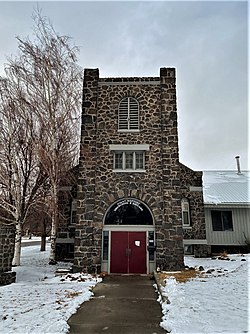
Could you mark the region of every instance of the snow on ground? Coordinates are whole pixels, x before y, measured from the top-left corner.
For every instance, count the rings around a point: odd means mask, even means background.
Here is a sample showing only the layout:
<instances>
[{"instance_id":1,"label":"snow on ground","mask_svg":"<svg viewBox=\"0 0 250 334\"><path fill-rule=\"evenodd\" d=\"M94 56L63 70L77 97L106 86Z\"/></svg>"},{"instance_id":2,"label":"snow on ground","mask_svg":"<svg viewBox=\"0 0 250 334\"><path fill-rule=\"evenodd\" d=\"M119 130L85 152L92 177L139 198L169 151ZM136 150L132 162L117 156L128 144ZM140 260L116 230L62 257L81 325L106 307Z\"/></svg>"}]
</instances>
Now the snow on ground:
<instances>
[{"instance_id":1,"label":"snow on ground","mask_svg":"<svg viewBox=\"0 0 250 334\"><path fill-rule=\"evenodd\" d=\"M58 263L57 267L48 265L49 250L40 253L40 245L36 245L22 248L21 266L12 269L18 274L16 283L9 285L0 287L0 333L7 334L17 333L26 334L67 333L69 328L67 321L82 303L90 299L92 295L92 288L100 279L90 275L76 274L69 274L68 279L62 280L62 276L55 276L54 272L56 268L68 268L70 264L64 263Z\"/></svg>"},{"instance_id":2,"label":"snow on ground","mask_svg":"<svg viewBox=\"0 0 250 334\"><path fill-rule=\"evenodd\" d=\"M164 293L168 298L171 304L162 303L163 315L161 326L172 333L182 334L187 333L197 334L208 333L248 333L248 312L249 306L248 297L248 284L250 280L248 275L249 256L230 255L230 261L185 257L185 264L190 267L204 266L204 273L209 269L216 269L210 274L206 274L201 277L197 277L185 283L178 283L172 278L167 279L166 286L162 288ZM67 321L83 302L90 299L92 295L91 289L100 279L88 275L70 274L75 280L71 278L63 280L59 275L55 277L54 272L56 268L66 268L70 265L66 263L60 263L56 266L48 266L49 244L47 252L39 252L40 245L22 247L21 266L13 268L17 273L17 282L7 286L0 287L0 333L7 334L60 334L67 333L68 329ZM240 261L244 258L248 261Z\"/></svg>"},{"instance_id":3,"label":"snow on ground","mask_svg":"<svg viewBox=\"0 0 250 334\"><path fill-rule=\"evenodd\" d=\"M39 236L33 236L32 234L31 238L27 236L23 236L21 241L22 245L24 243L29 243L33 241L36 241L34 242L39 241L39 242L41 241L41 237ZM47 237L46 240L49 241L49 237Z\"/></svg>"},{"instance_id":4,"label":"snow on ground","mask_svg":"<svg viewBox=\"0 0 250 334\"><path fill-rule=\"evenodd\" d=\"M242 256L236 255L229 255L230 261L216 259L185 257L185 264L190 267L204 266L204 273L209 269L215 269L212 273L203 275L205 277L197 277L184 283L177 283L174 277L166 279L166 286L162 287L164 295L168 297L170 304L166 302L162 303L163 316L161 326L166 330L172 333L190 333L194 334L209 333L229 333L236 334L249 332L248 317L249 303L248 286L250 281L249 274L249 255ZM248 261L241 261L245 259Z\"/></svg>"}]
</instances>

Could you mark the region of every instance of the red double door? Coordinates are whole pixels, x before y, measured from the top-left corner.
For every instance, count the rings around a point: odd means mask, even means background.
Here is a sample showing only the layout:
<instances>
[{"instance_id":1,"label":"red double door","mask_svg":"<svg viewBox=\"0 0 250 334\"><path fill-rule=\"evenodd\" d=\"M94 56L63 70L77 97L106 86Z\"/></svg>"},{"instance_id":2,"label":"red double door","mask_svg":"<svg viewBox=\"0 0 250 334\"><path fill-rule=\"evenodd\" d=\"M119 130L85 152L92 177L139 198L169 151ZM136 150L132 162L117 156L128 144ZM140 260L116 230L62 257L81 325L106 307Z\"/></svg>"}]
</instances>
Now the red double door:
<instances>
[{"instance_id":1,"label":"red double door","mask_svg":"<svg viewBox=\"0 0 250 334\"><path fill-rule=\"evenodd\" d=\"M112 273L138 274L146 274L146 232L117 232L111 231L111 248L110 271Z\"/></svg>"}]
</instances>

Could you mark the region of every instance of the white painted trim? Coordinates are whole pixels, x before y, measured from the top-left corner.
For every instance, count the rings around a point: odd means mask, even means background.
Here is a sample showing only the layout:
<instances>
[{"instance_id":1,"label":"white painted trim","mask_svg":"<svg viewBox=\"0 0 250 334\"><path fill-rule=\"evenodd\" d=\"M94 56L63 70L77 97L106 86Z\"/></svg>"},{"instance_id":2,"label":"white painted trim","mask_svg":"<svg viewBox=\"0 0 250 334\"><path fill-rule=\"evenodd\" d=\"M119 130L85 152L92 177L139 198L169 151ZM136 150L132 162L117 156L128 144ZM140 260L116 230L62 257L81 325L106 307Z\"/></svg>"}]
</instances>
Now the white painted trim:
<instances>
[{"instance_id":1,"label":"white painted trim","mask_svg":"<svg viewBox=\"0 0 250 334\"><path fill-rule=\"evenodd\" d=\"M149 151L149 144L130 144L126 145L122 144L110 144L109 147L110 151Z\"/></svg>"},{"instance_id":2,"label":"white painted trim","mask_svg":"<svg viewBox=\"0 0 250 334\"><path fill-rule=\"evenodd\" d=\"M141 131L138 129L118 129L117 131L120 133L138 133Z\"/></svg>"},{"instance_id":3,"label":"white painted trim","mask_svg":"<svg viewBox=\"0 0 250 334\"><path fill-rule=\"evenodd\" d=\"M144 169L123 169L125 170L121 169L113 169L112 171L115 173L138 173L136 172L140 173L144 173L147 171Z\"/></svg>"},{"instance_id":4,"label":"white painted trim","mask_svg":"<svg viewBox=\"0 0 250 334\"><path fill-rule=\"evenodd\" d=\"M144 231L155 231L155 226L153 225L142 225L138 226L124 225L103 225L103 231L124 231L128 232L139 231L137 232Z\"/></svg>"},{"instance_id":5,"label":"white painted trim","mask_svg":"<svg viewBox=\"0 0 250 334\"><path fill-rule=\"evenodd\" d=\"M218 209L227 209L229 210L235 208L250 208L250 204L248 203L217 203L219 204L211 203L204 203L205 210L206 209L213 209L211 210Z\"/></svg>"},{"instance_id":6,"label":"white painted trim","mask_svg":"<svg viewBox=\"0 0 250 334\"><path fill-rule=\"evenodd\" d=\"M111 232L114 231L135 232L145 232L146 234L146 245L145 243L146 249L145 248L146 253L146 272L148 275L151 271L150 269L152 266L155 270L155 266L156 260L152 261L149 260L149 253L147 249L148 243L148 232L151 231L155 232L155 226L150 225L138 226L125 225L121 226L117 225L103 225L103 231L109 231L109 237L108 256L108 260L103 260L102 258L101 266L103 271L104 268L107 269L108 274L110 274L111 256ZM102 237L103 239L103 235L102 233Z\"/></svg>"},{"instance_id":7,"label":"white painted trim","mask_svg":"<svg viewBox=\"0 0 250 334\"><path fill-rule=\"evenodd\" d=\"M155 81L151 80L153 81L123 81L117 82L109 81L111 82L106 81L104 82L100 81L98 82L98 86L119 86L134 85L138 86L139 85L159 85L160 83L160 81L159 80Z\"/></svg>"},{"instance_id":8,"label":"white painted trim","mask_svg":"<svg viewBox=\"0 0 250 334\"><path fill-rule=\"evenodd\" d=\"M207 244L207 240L205 239L183 239L183 244L186 245L198 245Z\"/></svg>"},{"instance_id":9,"label":"white painted trim","mask_svg":"<svg viewBox=\"0 0 250 334\"><path fill-rule=\"evenodd\" d=\"M190 191L201 192L203 191L203 188L202 187L194 186L190 186L189 189Z\"/></svg>"}]
</instances>

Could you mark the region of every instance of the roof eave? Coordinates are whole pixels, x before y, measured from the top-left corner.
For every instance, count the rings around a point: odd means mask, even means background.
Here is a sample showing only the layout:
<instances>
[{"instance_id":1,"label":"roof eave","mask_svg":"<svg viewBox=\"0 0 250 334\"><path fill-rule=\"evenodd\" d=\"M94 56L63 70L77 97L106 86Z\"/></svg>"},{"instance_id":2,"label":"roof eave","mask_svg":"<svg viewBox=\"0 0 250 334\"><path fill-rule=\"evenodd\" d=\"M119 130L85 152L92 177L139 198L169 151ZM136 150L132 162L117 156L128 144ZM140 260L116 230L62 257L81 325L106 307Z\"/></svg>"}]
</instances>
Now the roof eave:
<instances>
[{"instance_id":1,"label":"roof eave","mask_svg":"<svg viewBox=\"0 0 250 334\"><path fill-rule=\"evenodd\" d=\"M204 207L207 208L213 207L211 208L220 207L225 207L244 208L250 208L250 203L248 202L227 202L213 203L209 202L211 203L204 203Z\"/></svg>"}]
</instances>

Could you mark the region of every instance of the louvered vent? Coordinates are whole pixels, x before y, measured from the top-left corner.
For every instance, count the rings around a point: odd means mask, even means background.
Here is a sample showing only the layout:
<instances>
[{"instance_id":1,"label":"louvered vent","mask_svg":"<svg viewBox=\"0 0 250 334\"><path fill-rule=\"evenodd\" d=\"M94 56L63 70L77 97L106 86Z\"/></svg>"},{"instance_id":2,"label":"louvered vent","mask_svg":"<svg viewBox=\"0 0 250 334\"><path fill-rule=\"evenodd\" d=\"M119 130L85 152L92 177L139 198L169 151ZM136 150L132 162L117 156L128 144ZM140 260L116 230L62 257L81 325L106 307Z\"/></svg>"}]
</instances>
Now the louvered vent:
<instances>
[{"instance_id":1,"label":"louvered vent","mask_svg":"<svg viewBox=\"0 0 250 334\"><path fill-rule=\"evenodd\" d=\"M119 130L138 130L139 128L139 106L137 100L131 97L128 97L121 100L119 107Z\"/></svg>"}]
</instances>

